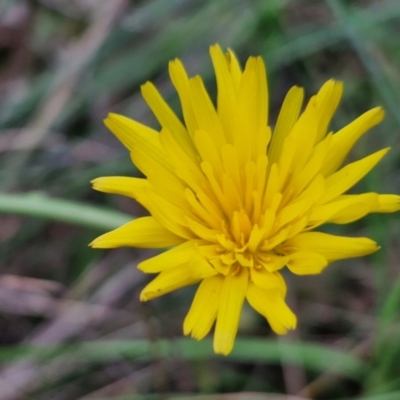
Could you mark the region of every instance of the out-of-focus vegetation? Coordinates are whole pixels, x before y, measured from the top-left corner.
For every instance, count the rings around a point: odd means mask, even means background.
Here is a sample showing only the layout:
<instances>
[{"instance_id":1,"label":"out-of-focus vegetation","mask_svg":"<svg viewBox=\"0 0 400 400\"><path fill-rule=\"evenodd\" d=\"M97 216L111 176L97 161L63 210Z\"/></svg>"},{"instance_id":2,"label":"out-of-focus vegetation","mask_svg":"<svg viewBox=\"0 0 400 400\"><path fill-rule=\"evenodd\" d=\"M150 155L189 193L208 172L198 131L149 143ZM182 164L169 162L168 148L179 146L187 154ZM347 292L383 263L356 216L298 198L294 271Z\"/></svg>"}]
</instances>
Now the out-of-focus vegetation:
<instances>
[{"instance_id":1,"label":"out-of-focus vegetation","mask_svg":"<svg viewBox=\"0 0 400 400\"><path fill-rule=\"evenodd\" d=\"M139 175L125 150L101 122L109 111L121 113L154 127L158 126L141 97L140 84L151 79L178 111L178 100L166 73L168 60L179 56L192 74L203 74L211 94L216 92L207 48L214 43L233 48L242 62L250 55L262 55L268 65L272 121L287 90L294 84L304 86L310 96L330 77L345 81L345 95L331 129L336 130L373 106L382 105L387 112L385 121L366 136L352 154L353 160L385 146L393 146L387 158L358 186L358 190L400 193L400 3L396 0L325 0L193 0L2 0L0 4L0 400L208 399L241 400L293 399L333 399L400 400L400 322L399 215L375 215L338 230L342 233L373 237L383 248L373 256L336 263L318 277L289 277L289 301L299 316L299 328L289 336L277 338L255 311L245 309L235 350L228 358L213 355L210 339L200 342L182 338L182 322L194 293L191 287L141 305L138 292L150 278L136 271L136 264L151 253L140 249L92 250L87 245L95 236L145 212L130 199L92 192L89 181L95 177L110 175Z\"/></svg>"}]
</instances>

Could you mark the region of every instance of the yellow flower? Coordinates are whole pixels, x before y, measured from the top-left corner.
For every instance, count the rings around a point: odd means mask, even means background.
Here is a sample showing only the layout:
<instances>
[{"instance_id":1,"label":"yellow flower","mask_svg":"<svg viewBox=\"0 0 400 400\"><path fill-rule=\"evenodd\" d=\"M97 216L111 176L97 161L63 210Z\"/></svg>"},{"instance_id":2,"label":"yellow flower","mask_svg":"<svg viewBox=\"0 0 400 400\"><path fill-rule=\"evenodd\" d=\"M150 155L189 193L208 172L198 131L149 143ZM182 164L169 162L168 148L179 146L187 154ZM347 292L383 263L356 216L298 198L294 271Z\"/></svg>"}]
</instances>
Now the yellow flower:
<instances>
[{"instance_id":1,"label":"yellow flower","mask_svg":"<svg viewBox=\"0 0 400 400\"><path fill-rule=\"evenodd\" d=\"M355 143L363 134L382 120L384 113L380 107L370 110L334 134L326 132L342 95L342 83L331 80L325 83L302 111L303 89L294 86L286 96L272 134L268 119L268 98L265 66L261 57L249 57L243 72L233 52L223 53L217 44L210 48L218 88L217 107L213 105L200 76L188 78L182 63L177 59L169 63L169 75L179 95L185 124L177 117L152 84L148 82L142 86L142 94L163 128L160 132L120 115L110 114L104 122L129 150L133 161L147 178L105 177L95 179L92 184L96 190L130 196L147 208L151 216L139 218L94 240L91 245L96 248L111 248L125 246L172 249L140 263L137 267L145 273L158 274L142 291L141 300L146 301L191 284L201 282L184 323L184 334L199 340L206 336L215 322L214 352L226 355L232 351L244 300L267 319L272 329L280 335L296 327L296 317L285 302L286 284L280 272L285 266L296 275L320 274L331 261L366 255L378 250L376 243L368 238L338 236L313 231L324 223L346 224L374 212L386 213L400 210L400 197L396 195L383 195L372 192L360 194L344 194L373 168L390 149L384 149L342 167L342 163Z\"/></svg>"}]
</instances>

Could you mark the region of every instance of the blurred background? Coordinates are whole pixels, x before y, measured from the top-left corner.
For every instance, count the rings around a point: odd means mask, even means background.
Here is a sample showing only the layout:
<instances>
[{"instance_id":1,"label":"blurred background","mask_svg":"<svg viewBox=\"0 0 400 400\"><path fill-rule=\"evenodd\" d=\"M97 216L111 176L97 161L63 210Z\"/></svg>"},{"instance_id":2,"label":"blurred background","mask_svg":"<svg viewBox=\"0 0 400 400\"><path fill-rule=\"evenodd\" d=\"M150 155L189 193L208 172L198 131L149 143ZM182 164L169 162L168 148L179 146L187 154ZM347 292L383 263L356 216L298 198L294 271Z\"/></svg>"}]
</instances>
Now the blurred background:
<instances>
[{"instance_id":1,"label":"blurred background","mask_svg":"<svg viewBox=\"0 0 400 400\"><path fill-rule=\"evenodd\" d=\"M335 399L400 400L400 323L399 215L373 215L349 226L328 227L329 232L371 237L383 247L373 256L335 263L321 275L309 277L288 276L289 302L300 319L297 331L277 339L263 319L245 306L235 350L229 357L215 356L209 339L199 342L182 337L182 325L195 289L184 289L148 303L139 303L139 292L151 278L135 270L139 261L156 253L139 249L93 250L87 246L93 238L145 212L130 199L93 192L89 181L107 175L140 176L124 148L101 123L108 112L118 112L157 128L157 124L140 95L140 84L151 79L179 114L178 100L167 75L168 61L179 56L191 74L202 74L210 92L215 96L215 85L208 49L213 43L232 48L243 63L249 55L261 55L267 63L273 122L287 91L293 85L304 86L309 97L330 77L345 81L345 95L330 129L336 130L374 106L382 105L386 111L386 120L363 138L349 158L357 159L382 147L391 146L393 151L354 190L400 193L400 2L396 0L201 0L0 0L0 400L107 400L140 399L266 400Z\"/></svg>"}]
</instances>

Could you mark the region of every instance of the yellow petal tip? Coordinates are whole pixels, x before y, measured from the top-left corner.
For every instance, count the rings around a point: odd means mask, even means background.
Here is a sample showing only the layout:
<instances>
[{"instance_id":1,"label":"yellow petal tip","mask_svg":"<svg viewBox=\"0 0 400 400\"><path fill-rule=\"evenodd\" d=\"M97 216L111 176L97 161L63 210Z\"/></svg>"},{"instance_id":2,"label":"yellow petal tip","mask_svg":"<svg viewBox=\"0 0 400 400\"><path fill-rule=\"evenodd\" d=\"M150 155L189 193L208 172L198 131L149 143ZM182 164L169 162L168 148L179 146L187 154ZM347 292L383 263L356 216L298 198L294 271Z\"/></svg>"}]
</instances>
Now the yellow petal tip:
<instances>
[{"instance_id":1,"label":"yellow petal tip","mask_svg":"<svg viewBox=\"0 0 400 400\"><path fill-rule=\"evenodd\" d=\"M147 302L149 299L150 301L150 299L144 291L142 291L140 295L140 301L143 302Z\"/></svg>"},{"instance_id":2,"label":"yellow petal tip","mask_svg":"<svg viewBox=\"0 0 400 400\"><path fill-rule=\"evenodd\" d=\"M97 240L97 238L95 239L90 243L89 244L88 246L92 248L101 248L101 241Z\"/></svg>"},{"instance_id":3,"label":"yellow petal tip","mask_svg":"<svg viewBox=\"0 0 400 400\"><path fill-rule=\"evenodd\" d=\"M100 177L101 178L97 178L90 181L91 184L93 189L95 190L99 190L100 185L99 184L102 178Z\"/></svg>"}]
</instances>

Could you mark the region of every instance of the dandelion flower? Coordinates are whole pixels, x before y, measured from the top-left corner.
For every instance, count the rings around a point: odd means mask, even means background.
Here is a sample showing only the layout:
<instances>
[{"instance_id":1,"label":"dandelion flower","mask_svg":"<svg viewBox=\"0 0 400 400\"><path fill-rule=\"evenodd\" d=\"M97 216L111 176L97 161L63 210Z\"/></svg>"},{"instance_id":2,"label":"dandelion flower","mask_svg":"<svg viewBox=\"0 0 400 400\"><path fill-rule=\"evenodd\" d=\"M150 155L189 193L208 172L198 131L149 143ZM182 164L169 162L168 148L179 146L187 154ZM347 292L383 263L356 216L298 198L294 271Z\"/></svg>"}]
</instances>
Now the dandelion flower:
<instances>
[{"instance_id":1,"label":"dandelion flower","mask_svg":"<svg viewBox=\"0 0 400 400\"><path fill-rule=\"evenodd\" d=\"M93 181L94 190L124 195L135 199L149 211L150 216L139 218L97 238L90 245L96 248L112 248L124 246L170 249L139 264L138 268L145 273L158 274L142 291L140 299L146 301L188 285L200 283L183 325L184 334L199 340L205 337L215 323L214 348L216 353L227 355L233 348L243 304L245 300L268 321L273 331L281 335L296 327L296 317L285 302L286 285L280 271L286 267L296 275L320 274L332 261L370 254L380 248L370 238L337 236L316 231L318 227L326 223L345 224L359 219L370 213L388 213L400 210L400 196L374 193L344 194L371 170L390 149L385 148L357 161L341 166L351 149L363 134L382 120L384 113L380 107L371 109L335 133L328 132L328 126L341 98L343 86L341 82L330 80L312 97L302 112L303 90L298 87L291 88L285 98L273 131L268 120L268 98L266 72L263 60L259 57L249 57L243 71L233 52L223 53L217 44L209 48L217 82L217 106L212 103L200 76L189 78L179 58L169 63L169 74L180 98L184 123L173 112L152 83L148 82L142 86L142 95L162 126L160 132L120 115L110 114L105 121L106 125L129 150L133 161L146 178L120 177L101 177Z\"/></svg>"}]
</instances>

